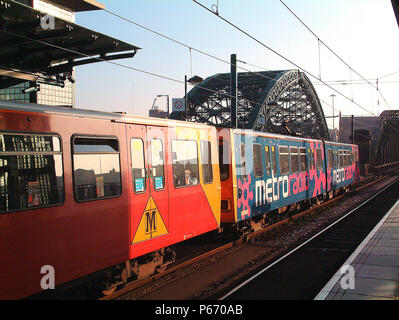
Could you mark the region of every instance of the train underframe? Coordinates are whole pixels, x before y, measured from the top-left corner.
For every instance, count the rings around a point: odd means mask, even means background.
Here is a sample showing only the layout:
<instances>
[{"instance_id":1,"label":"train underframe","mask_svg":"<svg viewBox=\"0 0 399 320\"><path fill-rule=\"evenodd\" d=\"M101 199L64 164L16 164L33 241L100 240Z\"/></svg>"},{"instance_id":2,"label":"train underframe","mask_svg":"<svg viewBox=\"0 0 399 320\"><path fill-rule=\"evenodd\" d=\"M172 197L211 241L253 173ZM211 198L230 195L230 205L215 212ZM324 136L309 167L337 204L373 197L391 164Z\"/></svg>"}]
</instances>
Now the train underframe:
<instances>
[{"instance_id":1,"label":"train underframe","mask_svg":"<svg viewBox=\"0 0 399 320\"><path fill-rule=\"evenodd\" d=\"M96 287L100 286L101 290L104 295L109 295L128 283L141 280L149 277L155 274L164 272L169 265L175 263L176 259L176 253L173 245L124 262L87 276L82 278L60 286L55 294L55 297L62 297L64 292L72 287L76 287L83 283L89 283L90 287ZM226 224L220 229L225 233L231 232L235 238L245 237L247 235L265 228L279 221L287 218L300 211L312 208L341 194L349 191L349 187L345 187L325 194L274 210L234 224ZM40 294L31 297L35 298L41 298Z\"/></svg>"},{"instance_id":2,"label":"train underframe","mask_svg":"<svg viewBox=\"0 0 399 320\"><path fill-rule=\"evenodd\" d=\"M253 217L239 222L233 225L233 232L239 237L243 237L249 234L260 230L279 221L287 218L301 211L309 209L318 206L324 202L332 199L344 193L349 192L350 188L348 185L348 187L344 187L338 190L333 190L327 193L322 194L310 199L306 199L300 202L296 203L271 211Z\"/></svg>"},{"instance_id":3,"label":"train underframe","mask_svg":"<svg viewBox=\"0 0 399 320\"><path fill-rule=\"evenodd\" d=\"M163 248L131 260L128 260L111 268L109 268L104 279L104 288L103 293L106 295L112 294L117 288L124 285L129 282L141 280L149 277L157 273L163 273L169 265L174 263L176 260L176 253L172 245L169 247Z\"/></svg>"}]
</instances>

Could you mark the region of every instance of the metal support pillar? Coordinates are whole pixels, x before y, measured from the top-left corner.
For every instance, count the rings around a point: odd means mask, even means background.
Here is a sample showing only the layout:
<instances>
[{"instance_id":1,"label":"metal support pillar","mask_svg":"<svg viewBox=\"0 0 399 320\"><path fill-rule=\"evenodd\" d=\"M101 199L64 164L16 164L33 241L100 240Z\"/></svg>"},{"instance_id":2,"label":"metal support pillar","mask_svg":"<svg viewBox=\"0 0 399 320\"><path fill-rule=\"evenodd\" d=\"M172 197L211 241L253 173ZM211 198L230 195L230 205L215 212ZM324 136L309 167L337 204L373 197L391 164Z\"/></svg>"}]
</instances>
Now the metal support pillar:
<instances>
[{"instance_id":1,"label":"metal support pillar","mask_svg":"<svg viewBox=\"0 0 399 320\"><path fill-rule=\"evenodd\" d=\"M231 124L232 128L237 128L238 126L238 118L237 97L237 84L238 80L237 67L237 58L236 54L232 54L231 57L231 68L230 83L231 107Z\"/></svg>"},{"instance_id":2,"label":"metal support pillar","mask_svg":"<svg viewBox=\"0 0 399 320\"><path fill-rule=\"evenodd\" d=\"M188 100L187 97L187 75L185 75L184 86L185 84L185 121L187 121L187 109L188 111L187 100Z\"/></svg>"}]
</instances>

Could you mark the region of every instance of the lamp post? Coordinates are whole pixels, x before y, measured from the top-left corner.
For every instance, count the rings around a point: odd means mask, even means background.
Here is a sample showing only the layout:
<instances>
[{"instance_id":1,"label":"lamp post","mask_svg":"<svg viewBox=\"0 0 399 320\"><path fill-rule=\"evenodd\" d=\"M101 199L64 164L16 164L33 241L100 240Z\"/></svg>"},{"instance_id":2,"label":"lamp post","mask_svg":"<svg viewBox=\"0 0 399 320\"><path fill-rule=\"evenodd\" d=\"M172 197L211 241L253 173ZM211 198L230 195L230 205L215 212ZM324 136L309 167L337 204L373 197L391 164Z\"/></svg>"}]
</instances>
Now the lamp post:
<instances>
[{"instance_id":1,"label":"lamp post","mask_svg":"<svg viewBox=\"0 0 399 320\"><path fill-rule=\"evenodd\" d=\"M132 115L134 112L134 88L135 84L133 83L131 84L132 88Z\"/></svg>"},{"instance_id":2,"label":"lamp post","mask_svg":"<svg viewBox=\"0 0 399 320\"><path fill-rule=\"evenodd\" d=\"M187 80L187 75L185 75L185 82L184 80L185 86L185 120L187 120L187 109L188 105L187 94L187 83L189 83L193 85L196 85L202 82L203 80L204 79L196 75Z\"/></svg>"},{"instance_id":3,"label":"lamp post","mask_svg":"<svg viewBox=\"0 0 399 320\"><path fill-rule=\"evenodd\" d=\"M157 97L167 97L167 118L169 118L169 95L157 95Z\"/></svg>"},{"instance_id":4,"label":"lamp post","mask_svg":"<svg viewBox=\"0 0 399 320\"><path fill-rule=\"evenodd\" d=\"M334 99L336 96L335 94L331 94L330 96L332 99L332 100L333 118L332 116L333 120L333 141L336 142L335 126L335 112L334 103Z\"/></svg>"},{"instance_id":5,"label":"lamp post","mask_svg":"<svg viewBox=\"0 0 399 320\"><path fill-rule=\"evenodd\" d=\"M238 99L237 92L238 79L237 68L237 55L235 54L231 54L231 63L230 84L230 88L231 104L230 109L231 107L231 127L234 128L238 128L238 114L237 97Z\"/></svg>"}]
</instances>

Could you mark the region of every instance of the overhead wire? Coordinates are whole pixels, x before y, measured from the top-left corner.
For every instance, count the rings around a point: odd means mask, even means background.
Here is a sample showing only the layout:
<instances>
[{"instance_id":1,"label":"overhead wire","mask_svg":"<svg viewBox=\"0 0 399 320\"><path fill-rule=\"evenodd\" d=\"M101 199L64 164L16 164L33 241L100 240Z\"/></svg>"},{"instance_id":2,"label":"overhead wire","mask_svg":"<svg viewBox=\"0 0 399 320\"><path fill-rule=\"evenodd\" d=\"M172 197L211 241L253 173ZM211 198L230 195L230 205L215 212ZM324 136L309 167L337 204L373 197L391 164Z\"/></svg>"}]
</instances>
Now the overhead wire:
<instances>
[{"instance_id":1,"label":"overhead wire","mask_svg":"<svg viewBox=\"0 0 399 320\"><path fill-rule=\"evenodd\" d=\"M185 81L169 77L169 76L162 75L152 72L130 66L116 62L107 60L102 58L87 54L74 50L66 48L53 44L40 40L31 38L23 35L18 34L13 32L0 29L0 32L10 34L17 37L22 38L26 40L37 42L42 44L48 46L62 50L82 56L91 58L101 62L105 62L109 64L138 72L153 76L160 78L182 84L186 83ZM194 86L203 90L221 95L232 98L234 97L229 94L214 90L198 85L193 85L189 83L189 85ZM239 97L241 100L252 103L252 104L262 106L259 103L242 97Z\"/></svg>"},{"instance_id":2,"label":"overhead wire","mask_svg":"<svg viewBox=\"0 0 399 320\"><path fill-rule=\"evenodd\" d=\"M164 34L145 26L123 16L112 11L107 9L102 10L118 18L134 25L150 32L175 43L185 47L189 49L190 55L190 69L192 74L192 51L194 51L232 66L231 62L189 45ZM185 82L165 76L146 71L141 69L135 68L118 63L106 60L96 57L88 55L83 54L83 56L91 57L104 62L110 63L114 65L131 69L135 71L145 73L154 76L180 83L184 83ZM256 71L252 71L237 64L235 66L240 69L256 75L266 79L272 81L276 82L277 80L262 73ZM224 96L232 98L232 96L218 91L212 90L208 88L197 85L197 87L211 92L220 94ZM263 70L271 71L266 68L251 63L246 61L239 60L237 61ZM62 49L72 52L76 54L82 54L82 53L58 46L53 45L42 41L38 41L41 43ZM250 100L239 96L239 100L249 102L255 105L261 106L262 104ZM9 1L15 2L15 0L11 0ZM35 41L35 39L29 39ZM189 86L191 84L188 82Z\"/></svg>"},{"instance_id":3,"label":"overhead wire","mask_svg":"<svg viewBox=\"0 0 399 320\"><path fill-rule=\"evenodd\" d=\"M308 71L290 59L286 57L261 41L249 33L230 21L219 14L217 14L203 4L196 0L191 0L195 3L206 10L225 22L234 28L253 40L259 44L275 54L284 60L293 65L297 68L308 74L313 78L319 80L332 90L349 101L356 105L363 110L369 113L374 115L374 113L361 105L347 96L329 85L320 79L312 73Z\"/></svg>"},{"instance_id":4,"label":"overhead wire","mask_svg":"<svg viewBox=\"0 0 399 320\"><path fill-rule=\"evenodd\" d=\"M229 65L231 65L231 62L224 59L216 56L205 51L194 47L173 38L155 30L141 24L123 16L110 10L105 8L103 11L107 12L107 13L136 26L161 37L177 44L185 47L196 52L214 59ZM241 66L232 64L240 69L247 71L247 72L259 74ZM245 61L239 61L249 65L267 70L267 69L252 64ZM269 77L265 75L260 75L269 80L276 81L276 79Z\"/></svg>"},{"instance_id":5,"label":"overhead wire","mask_svg":"<svg viewBox=\"0 0 399 320\"><path fill-rule=\"evenodd\" d=\"M231 62L194 47L173 38L143 25L123 16L108 9L104 9L105 12L116 17L134 25L166 39L189 49L190 51L190 60L191 58L191 49L199 53L227 64L231 65ZM276 79L267 76L263 74L258 73L245 68L237 64L236 67L242 70L259 75L260 76L272 81L276 81ZM238 61L248 65L268 71L268 69L245 61L239 60ZM320 39L309 29L317 38L320 44L321 43L327 47L325 43ZM365 111L371 114L375 114L373 112L366 109L358 105L361 108ZM352 99L347 97L347 99L356 104L357 104L353 99L353 88L352 90ZM218 16L220 14L216 11L207 9ZM355 70L348 65L349 68L358 74ZM307 73L306 70L302 70ZM196 0L195 2L199 4ZM329 51L331 49L328 47ZM321 75L319 79L321 80ZM319 63L320 65L320 58ZM362 77L361 75L358 76Z\"/></svg>"},{"instance_id":6,"label":"overhead wire","mask_svg":"<svg viewBox=\"0 0 399 320\"><path fill-rule=\"evenodd\" d=\"M225 60L208 53L202 50L197 49L182 42L165 35L122 16L107 9L104 9L104 11L110 14L128 22L146 30L171 41L187 48L190 50L190 57L191 55L191 49L197 52L207 56L225 63L231 65L231 62ZM166 76L157 74L152 72L128 66L118 63L106 60L92 56L79 52L58 46L53 45L39 40L33 39L28 40L34 41L38 41L43 44L48 45L79 54L87 57L91 57L104 62L110 63L117 66L127 68L139 72L147 74L168 80L183 84L183 81ZM238 65L236 67L249 72L266 78L269 80L276 81L275 79L264 75L258 72L254 72L243 67ZM198 86L199 88L215 93L221 94L227 97L232 97L230 95L204 87ZM337 91L332 88L336 92L357 105L365 111L369 113L374 114L361 106L338 91ZM239 62L253 66L262 69L267 69L251 63L239 60ZM298 68L309 74L313 77L317 79L317 78L307 71L297 65L291 61L287 60ZM241 97L242 100L258 105L260 105L259 103ZM278 55L280 55L272 49L267 48ZM201 4L194 0L198 4L202 6ZM225 20L224 18L220 17L221 19ZM287 59L281 55L282 58ZM330 108L331 106L326 103ZM210 10L205 7L208 11ZM211 12L215 14L212 10ZM15 2L14 0L10 1Z\"/></svg>"},{"instance_id":7,"label":"overhead wire","mask_svg":"<svg viewBox=\"0 0 399 320\"><path fill-rule=\"evenodd\" d=\"M366 83L358 81L359 80L332 80L330 81L324 81L332 85L367 85ZM399 80L393 80L391 81L381 81L378 83L387 84L399 83ZM323 83L317 82L312 82L313 85L324 85Z\"/></svg>"},{"instance_id":8,"label":"overhead wire","mask_svg":"<svg viewBox=\"0 0 399 320\"><path fill-rule=\"evenodd\" d=\"M35 39L8 31L0 30L0 32L6 33L18 37L23 38L23 39L36 42L62 50L66 51L86 57L89 57L99 61L108 63L117 66L129 69L138 72L161 78L166 80L173 81L179 83L184 84L184 81L183 81L166 76L140 69L129 66L119 63L107 60L94 56L90 55L74 50L62 47L57 45L51 44L41 40ZM228 97L232 97L231 95L214 90L198 85L195 86L199 88L209 92L216 93ZM240 99L255 104L260 105L259 103L240 97ZM334 108L330 104L324 101L323 99L319 98L324 104L332 108ZM391 127L397 131L398 129ZM355 122L359 122L356 119Z\"/></svg>"},{"instance_id":9,"label":"overhead wire","mask_svg":"<svg viewBox=\"0 0 399 320\"><path fill-rule=\"evenodd\" d=\"M283 0L279 0L287 10L305 27L318 41L322 44L332 53L344 64L349 68L350 72L352 71L355 73L368 84L375 88L379 94L380 94L387 106L391 109L392 109L388 102L387 102L385 98L380 91L377 86L370 82L358 72L354 69L345 61L333 50L323 41L322 41L316 33L301 19L289 8Z\"/></svg>"}]
</instances>

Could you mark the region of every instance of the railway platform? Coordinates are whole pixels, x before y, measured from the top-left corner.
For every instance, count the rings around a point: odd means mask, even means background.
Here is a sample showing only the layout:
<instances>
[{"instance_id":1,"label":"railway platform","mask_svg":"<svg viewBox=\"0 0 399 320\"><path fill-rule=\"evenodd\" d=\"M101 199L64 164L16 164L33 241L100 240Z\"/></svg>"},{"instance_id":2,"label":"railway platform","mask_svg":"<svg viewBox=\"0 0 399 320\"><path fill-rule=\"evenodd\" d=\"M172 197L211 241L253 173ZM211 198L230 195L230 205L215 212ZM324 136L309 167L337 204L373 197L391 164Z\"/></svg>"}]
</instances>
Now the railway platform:
<instances>
[{"instance_id":1,"label":"railway platform","mask_svg":"<svg viewBox=\"0 0 399 320\"><path fill-rule=\"evenodd\" d=\"M315 300L399 300L399 199L393 206L341 267L315 298Z\"/></svg>"}]
</instances>

